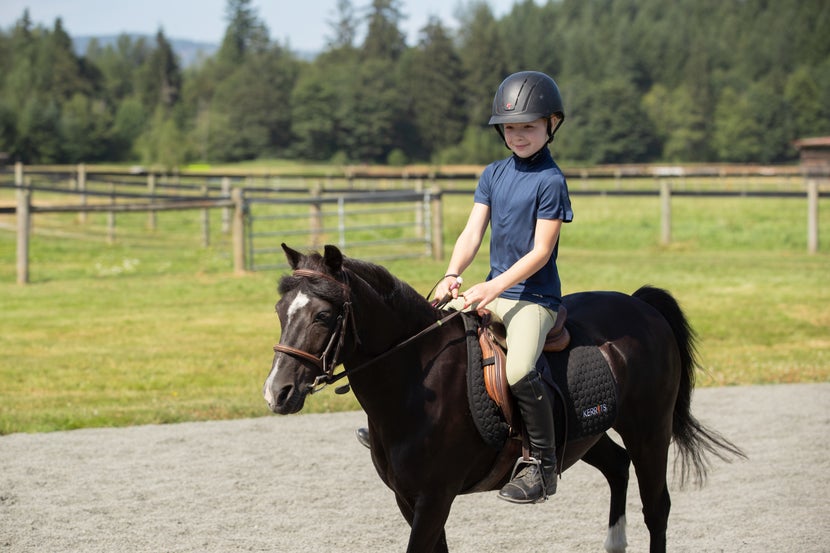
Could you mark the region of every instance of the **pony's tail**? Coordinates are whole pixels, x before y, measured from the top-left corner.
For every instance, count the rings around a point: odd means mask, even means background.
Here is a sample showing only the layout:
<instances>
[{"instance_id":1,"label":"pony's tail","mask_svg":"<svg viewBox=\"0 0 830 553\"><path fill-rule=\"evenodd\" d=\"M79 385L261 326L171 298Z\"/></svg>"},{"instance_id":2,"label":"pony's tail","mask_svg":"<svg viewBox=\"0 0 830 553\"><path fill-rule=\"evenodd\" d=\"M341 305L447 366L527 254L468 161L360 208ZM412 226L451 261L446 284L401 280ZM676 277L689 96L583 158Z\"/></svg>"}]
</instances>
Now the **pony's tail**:
<instances>
[{"instance_id":1,"label":"pony's tail","mask_svg":"<svg viewBox=\"0 0 830 553\"><path fill-rule=\"evenodd\" d=\"M702 425L691 413L691 398L695 383L696 370L698 366L696 346L696 336L677 301L668 291L650 286L643 286L632 295L647 303L659 311L669 324L675 337L680 354L681 364L680 382L677 400L674 405L672 431L673 439L678 449L678 455L675 460L675 472L680 461L679 475L681 488L692 478L699 487L704 485L710 464L707 454L711 454L728 463L734 458L747 458L741 449L717 432Z\"/></svg>"}]
</instances>

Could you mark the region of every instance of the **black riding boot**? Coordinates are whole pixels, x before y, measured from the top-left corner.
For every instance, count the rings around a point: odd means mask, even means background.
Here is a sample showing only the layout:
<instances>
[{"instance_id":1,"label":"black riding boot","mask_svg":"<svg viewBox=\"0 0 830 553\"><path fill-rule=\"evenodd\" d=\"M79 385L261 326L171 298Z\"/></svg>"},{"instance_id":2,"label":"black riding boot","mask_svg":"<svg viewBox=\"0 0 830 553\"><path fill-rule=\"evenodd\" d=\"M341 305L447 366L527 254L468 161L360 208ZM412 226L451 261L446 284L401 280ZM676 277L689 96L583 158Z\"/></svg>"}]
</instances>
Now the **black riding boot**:
<instances>
[{"instance_id":1,"label":"black riding boot","mask_svg":"<svg viewBox=\"0 0 830 553\"><path fill-rule=\"evenodd\" d=\"M530 444L531 462L525 462L520 458L517 462L513 479L500 490L499 498L516 503L534 503L544 501L547 497L555 493L557 484L556 477L555 428L551 401L544 387L538 372L534 370L510 387L519 407L523 419ZM515 472L523 465L520 471Z\"/></svg>"}]
</instances>

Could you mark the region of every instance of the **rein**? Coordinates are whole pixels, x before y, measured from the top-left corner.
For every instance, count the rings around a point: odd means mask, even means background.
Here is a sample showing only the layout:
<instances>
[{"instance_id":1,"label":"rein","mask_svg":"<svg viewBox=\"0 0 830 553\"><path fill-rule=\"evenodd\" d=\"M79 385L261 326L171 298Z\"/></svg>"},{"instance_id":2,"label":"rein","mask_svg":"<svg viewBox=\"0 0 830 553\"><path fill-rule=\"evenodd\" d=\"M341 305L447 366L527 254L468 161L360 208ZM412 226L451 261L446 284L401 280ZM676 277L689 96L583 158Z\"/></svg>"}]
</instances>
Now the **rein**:
<instances>
[{"instance_id":1,"label":"rein","mask_svg":"<svg viewBox=\"0 0 830 553\"><path fill-rule=\"evenodd\" d=\"M354 326L354 317L349 299L351 290L348 284L348 279L345 269L343 273L345 282L340 281L329 275L321 272L304 269L295 269L292 275L310 277L321 277L334 282L341 286L348 298L343 305L343 313L338 317L339 327L333 332L323 353L319 356L288 346L277 344L273 347L275 352L287 354L308 361L321 370L323 374L316 377L314 382L308 386L311 394L318 392L341 379L362 370L402 349L416 340L438 328L462 312L458 311L450 313L424 329L394 346L388 350L352 369L345 369L336 375L334 372L336 365L340 364L337 360L342 347L349 322ZM348 385L337 389L337 393L345 393L348 389ZM328 362L329 354L336 341L337 343L334 353Z\"/></svg>"},{"instance_id":2,"label":"rein","mask_svg":"<svg viewBox=\"0 0 830 553\"><path fill-rule=\"evenodd\" d=\"M315 379L315 383L310 386L314 392L320 390L314 389L317 384L317 380L325 379L323 386L333 383L341 379L357 372L383 359L405 347L419 338L440 327L445 323L460 314L462 311L455 311L438 320L418 333L408 338L394 346L390 349L352 369L345 369L338 374L324 375Z\"/></svg>"}]
</instances>

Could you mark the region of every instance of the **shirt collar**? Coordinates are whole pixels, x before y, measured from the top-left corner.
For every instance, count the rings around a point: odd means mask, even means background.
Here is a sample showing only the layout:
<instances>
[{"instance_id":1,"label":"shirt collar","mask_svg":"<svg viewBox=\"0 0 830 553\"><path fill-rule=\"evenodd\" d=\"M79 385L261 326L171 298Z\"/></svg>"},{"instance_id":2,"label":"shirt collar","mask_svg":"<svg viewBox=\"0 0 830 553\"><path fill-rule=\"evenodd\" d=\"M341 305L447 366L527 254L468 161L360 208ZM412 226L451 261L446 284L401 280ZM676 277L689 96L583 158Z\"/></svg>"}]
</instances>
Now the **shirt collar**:
<instances>
[{"instance_id":1,"label":"shirt collar","mask_svg":"<svg viewBox=\"0 0 830 553\"><path fill-rule=\"evenodd\" d=\"M549 148L546 145L534 154L527 158L522 158L513 153L514 161L517 167L525 169L531 168L546 162L552 158Z\"/></svg>"}]
</instances>

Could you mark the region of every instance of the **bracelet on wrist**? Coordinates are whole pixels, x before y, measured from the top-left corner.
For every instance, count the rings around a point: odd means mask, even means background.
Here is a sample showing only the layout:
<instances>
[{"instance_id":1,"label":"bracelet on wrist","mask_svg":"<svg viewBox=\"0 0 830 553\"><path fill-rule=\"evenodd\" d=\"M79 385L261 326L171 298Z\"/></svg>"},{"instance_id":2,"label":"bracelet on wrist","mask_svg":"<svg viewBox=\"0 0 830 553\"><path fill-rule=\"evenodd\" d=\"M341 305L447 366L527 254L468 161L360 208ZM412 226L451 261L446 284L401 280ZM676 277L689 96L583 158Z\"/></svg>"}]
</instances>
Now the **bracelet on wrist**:
<instances>
[{"instance_id":1,"label":"bracelet on wrist","mask_svg":"<svg viewBox=\"0 0 830 553\"><path fill-rule=\"evenodd\" d=\"M459 274L455 274L449 273L451 274L445 274L443 278L444 279L451 277L458 279L460 276Z\"/></svg>"}]
</instances>

